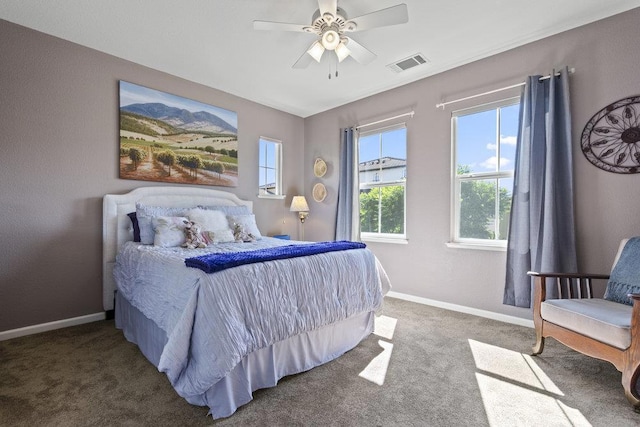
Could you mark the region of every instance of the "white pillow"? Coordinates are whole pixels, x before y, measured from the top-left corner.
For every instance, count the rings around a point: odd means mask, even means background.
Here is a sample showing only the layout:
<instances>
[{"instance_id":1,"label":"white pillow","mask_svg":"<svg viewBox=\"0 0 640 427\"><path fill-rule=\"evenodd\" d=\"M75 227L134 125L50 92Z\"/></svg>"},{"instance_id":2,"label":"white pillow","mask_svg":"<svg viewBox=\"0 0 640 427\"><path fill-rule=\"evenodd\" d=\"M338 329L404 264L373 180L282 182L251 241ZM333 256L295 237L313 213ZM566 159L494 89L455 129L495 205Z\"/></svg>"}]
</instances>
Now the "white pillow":
<instances>
[{"instance_id":1,"label":"white pillow","mask_svg":"<svg viewBox=\"0 0 640 427\"><path fill-rule=\"evenodd\" d=\"M173 247L180 246L186 241L185 232L185 223L189 219L185 217L174 217L160 216L152 218L152 223L155 234L153 242L154 246L167 247Z\"/></svg>"},{"instance_id":2,"label":"white pillow","mask_svg":"<svg viewBox=\"0 0 640 427\"><path fill-rule=\"evenodd\" d=\"M233 229L236 224L242 228L245 233L250 233L256 240L260 240L262 237L260 232L257 226L254 214L246 214L244 215L228 215L227 217L229 226Z\"/></svg>"},{"instance_id":3,"label":"white pillow","mask_svg":"<svg viewBox=\"0 0 640 427\"><path fill-rule=\"evenodd\" d=\"M187 212L189 219L200 226L204 238L207 243L233 242L234 240L233 233L229 225L224 212L216 210L207 210L198 208L196 209L192 209Z\"/></svg>"},{"instance_id":4,"label":"white pillow","mask_svg":"<svg viewBox=\"0 0 640 427\"><path fill-rule=\"evenodd\" d=\"M140 243L145 244L154 244L154 231L152 221L154 217L164 216L169 217L186 216L186 212L191 208L162 207L164 206L148 206L140 203L136 203L136 215L139 227Z\"/></svg>"}]
</instances>

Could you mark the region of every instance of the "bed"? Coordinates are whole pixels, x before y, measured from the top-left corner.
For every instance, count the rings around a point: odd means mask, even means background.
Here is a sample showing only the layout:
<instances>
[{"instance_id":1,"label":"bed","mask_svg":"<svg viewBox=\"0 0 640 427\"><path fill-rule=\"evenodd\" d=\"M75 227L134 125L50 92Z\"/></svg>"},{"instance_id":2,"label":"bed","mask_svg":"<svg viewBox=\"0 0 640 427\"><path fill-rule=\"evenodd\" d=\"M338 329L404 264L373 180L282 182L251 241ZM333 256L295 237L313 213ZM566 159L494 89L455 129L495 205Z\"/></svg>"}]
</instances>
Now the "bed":
<instances>
[{"instance_id":1,"label":"bed","mask_svg":"<svg viewBox=\"0 0 640 427\"><path fill-rule=\"evenodd\" d=\"M125 194L105 195L103 205L103 304L106 311L115 309L116 327L123 330L125 338L135 344L151 363L167 375L178 395L195 405L207 406L213 418L229 417L241 406L251 401L254 390L275 386L280 378L305 371L333 360L353 348L373 331L375 314L381 307L384 294L389 290L389 281L378 261L368 249L360 247L336 248L307 255L302 253L325 243L285 241L260 235L254 223L243 224L245 233L234 235L247 242L210 241L206 248L187 249L173 243L162 247L149 243L149 236L135 243L149 226L150 219L140 215L140 208L159 213L153 220L156 227L155 244L162 244L166 241L159 225L167 212L179 212L174 218L180 218L186 212L197 216L204 208L224 212L227 219L253 218L252 202L239 199L235 194L213 189L185 187L142 187ZM301 252L292 258L278 257L268 261L251 261L208 273L191 261L244 257L258 253L289 252L293 250ZM131 214L137 211L140 223L134 231ZM330 245L344 242L326 242Z\"/></svg>"}]
</instances>

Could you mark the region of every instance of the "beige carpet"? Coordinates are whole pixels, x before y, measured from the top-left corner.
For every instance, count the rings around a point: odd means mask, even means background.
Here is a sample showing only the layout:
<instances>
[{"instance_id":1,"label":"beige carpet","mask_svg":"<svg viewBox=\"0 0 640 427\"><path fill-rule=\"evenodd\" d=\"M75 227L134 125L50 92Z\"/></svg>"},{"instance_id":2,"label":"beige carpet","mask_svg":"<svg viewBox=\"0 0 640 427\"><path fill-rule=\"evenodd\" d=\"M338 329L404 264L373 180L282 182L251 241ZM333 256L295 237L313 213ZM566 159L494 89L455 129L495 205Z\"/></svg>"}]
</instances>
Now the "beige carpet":
<instances>
[{"instance_id":1,"label":"beige carpet","mask_svg":"<svg viewBox=\"0 0 640 427\"><path fill-rule=\"evenodd\" d=\"M282 379L277 387L255 392L253 401L239 409L232 417L215 421L206 416L207 408L190 405L175 393L164 374L158 372L109 320L0 342L0 425L23 426L92 426L96 425L167 426L189 425L252 426L543 426L639 426L640 418L624 397L619 374L612 365L573 352L553 340L548 340L545 352L539 357L528 356L535 333L531 329L399 300L386 298L384 311L378 322L378 335L373 335L339 359L305 373Z\"/></svg>"}]
</instances>

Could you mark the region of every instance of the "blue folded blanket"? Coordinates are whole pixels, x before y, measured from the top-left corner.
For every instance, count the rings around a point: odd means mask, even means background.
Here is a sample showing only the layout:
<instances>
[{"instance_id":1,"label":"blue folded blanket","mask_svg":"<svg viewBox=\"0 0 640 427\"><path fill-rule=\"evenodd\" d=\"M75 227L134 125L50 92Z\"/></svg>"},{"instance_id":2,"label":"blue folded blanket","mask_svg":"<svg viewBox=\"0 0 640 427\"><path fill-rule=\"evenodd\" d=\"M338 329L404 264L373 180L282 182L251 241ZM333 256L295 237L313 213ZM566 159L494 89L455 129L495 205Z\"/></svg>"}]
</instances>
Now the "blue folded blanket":
<instances>
[{"instance_id":1,"label":"blue folded blanket","mask_svg":"<svg viewBox=\"0 0 640 427\"><path fill-rule=\"evenodd\" d=\"M209 254L185 259L186 266L200 269L208 273L213 273L226 269L246 264L298 257L312 255L329 252L354 249L361 249L366 247L365 243L346 241L329 241L309 244L298 244L274 247L249 251L213 254Z\"/></svg>"}]
</instances>

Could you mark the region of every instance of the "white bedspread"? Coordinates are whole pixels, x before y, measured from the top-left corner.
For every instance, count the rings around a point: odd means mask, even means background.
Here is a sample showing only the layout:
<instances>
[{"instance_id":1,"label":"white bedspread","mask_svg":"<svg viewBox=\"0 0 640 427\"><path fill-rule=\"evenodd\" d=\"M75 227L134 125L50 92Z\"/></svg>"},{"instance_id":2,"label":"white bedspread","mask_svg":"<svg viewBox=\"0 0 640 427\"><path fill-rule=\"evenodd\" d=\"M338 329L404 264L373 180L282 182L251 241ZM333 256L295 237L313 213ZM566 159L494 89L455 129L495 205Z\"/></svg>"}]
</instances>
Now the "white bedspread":
<instances>
[{"instance_id":1,"label":"white bedspread","mask_svg":"<svg viewBox=\"0 0 640 427\"><path fill-rule=\"evenodd\" d=\"M114 274L119 291L139 310L167 333L168 341L161 355L158 370L166 372L177 393L186 398L200 395L222 378L247 354L292 336L381 307L383 295L389 290L389 280L374 255L367 249L349 250L241 266L211 274L184 265L184 259L213 251L253 250L269 246L289 244L293 242L263 237L259 242L221 244L205 249L160 248L127 242L118 255Z\"/></svg>"}]
</instances>

